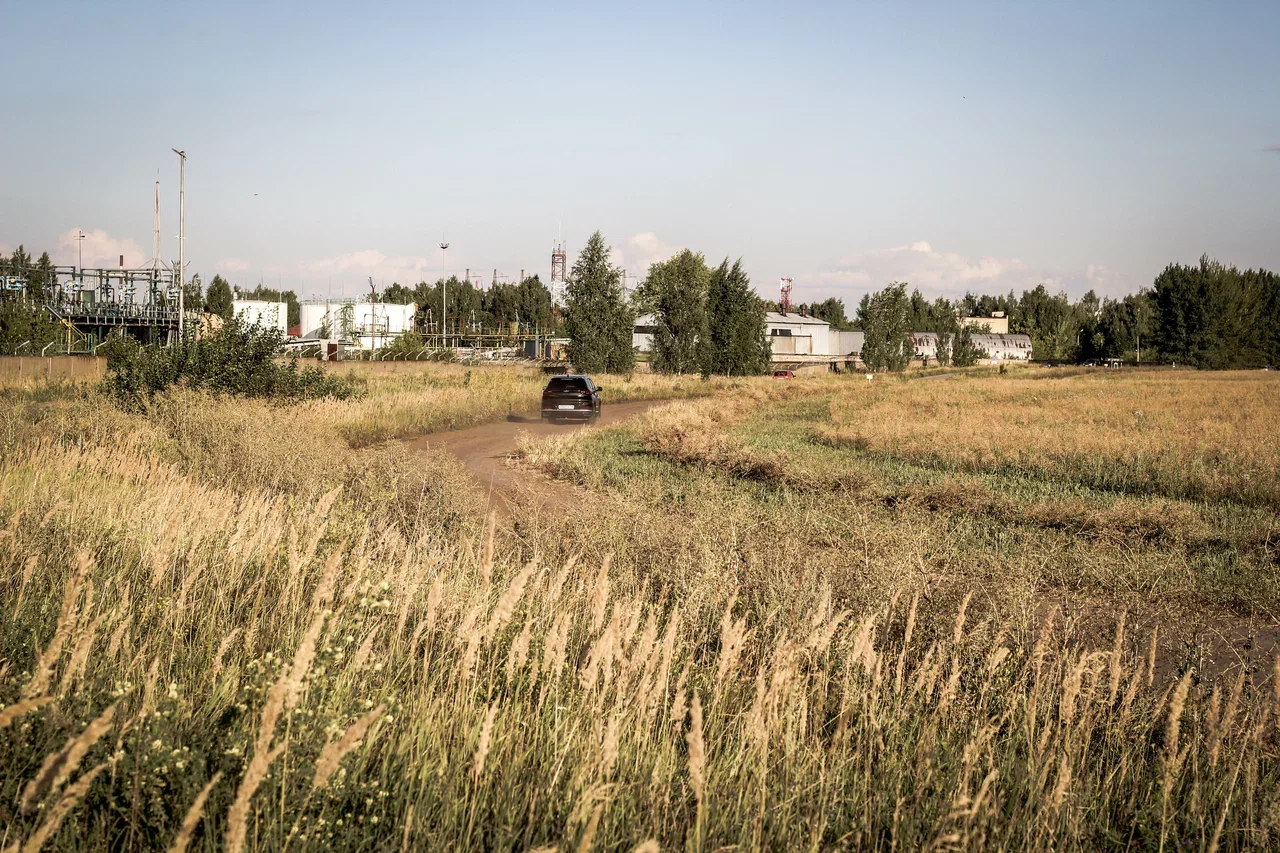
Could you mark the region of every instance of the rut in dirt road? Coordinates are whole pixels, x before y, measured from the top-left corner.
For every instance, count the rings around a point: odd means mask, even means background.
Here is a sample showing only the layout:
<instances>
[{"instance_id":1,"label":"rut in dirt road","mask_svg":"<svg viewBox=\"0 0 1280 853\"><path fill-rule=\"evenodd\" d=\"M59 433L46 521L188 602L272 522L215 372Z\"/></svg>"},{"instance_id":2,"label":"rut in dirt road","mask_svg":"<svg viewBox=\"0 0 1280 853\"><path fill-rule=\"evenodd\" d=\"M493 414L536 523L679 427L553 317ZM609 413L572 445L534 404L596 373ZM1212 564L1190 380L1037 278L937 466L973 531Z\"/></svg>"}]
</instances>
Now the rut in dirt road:
<instances>
[{"instance_id":1,"label":"rut in dirt road","mask_svg":"<svg viewBox=\"0 0 1280 853\"><path fill-rule=\"evenodd\" d=\"M539 437L550 437L618 423L668 401L650 400L603 405L600 417L594 425L545 423L538 417L508 416L507 420L461 430L428 434L408 442L409 447L418 450L433 448L447 450L458 458L467 470L489 494L492 508L509 515L511 505L529 506L531 502L546 509L570 509L577 500L577 493L569 486L529 472L508 467L505 460L516 450L521 433Z\"/></svg>"}]
</instances>

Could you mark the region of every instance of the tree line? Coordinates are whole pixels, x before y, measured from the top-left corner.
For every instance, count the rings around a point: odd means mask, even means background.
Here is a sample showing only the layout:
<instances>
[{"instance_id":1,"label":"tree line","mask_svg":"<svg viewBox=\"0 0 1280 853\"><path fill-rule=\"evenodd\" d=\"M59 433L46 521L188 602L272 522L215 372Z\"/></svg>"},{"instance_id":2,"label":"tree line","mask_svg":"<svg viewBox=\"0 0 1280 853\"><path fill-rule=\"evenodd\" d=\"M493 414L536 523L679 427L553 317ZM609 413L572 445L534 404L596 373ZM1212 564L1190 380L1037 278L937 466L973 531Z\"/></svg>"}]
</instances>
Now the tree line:
<instances>
[{"instance_id":1,"label":"tree line","mask_svg":"<svg viewBox=\"0 0 1280 853\"><path fill-rule=\"evenodd\" d=\"M1280 366L1280 275L1263 269L1242 271L1204 256L1196 265L1169 264L1149 287L1119 298L1100 298L1092 289L1075 301L1040 284L1017 295L965 294L962 298L929 300L899 281L862 297L852 318L838 297L796 306L799 312L820 318L838 330L859 329L867 333L864 360L875 370L901 369L914 351L906 337L909 332L937 332L940 362L963 365L980 356L961 318L1006 314L1010 332L1029 335L1034 359L1065 361L1118 358L1220 369ZM585 364L630 369L634 362L630 336L637 311L655 315L651 360L655 370L674 373L760 373L768 368L769 346L764 331L764 312L779 307L756 297L740 262L710 268L702 255L688 250L654 265L630 302L622 292L621 271L609 263L609 247L597 231L571 271L564 313L553 310L550 292L536 275L483 290L457 277L409 286L393 283L376 296L382 302L419 305L419 324L439 330L446 291L451 329L483 331L506 328L511 324L565 334ZM11 304L0 311L0 351L10 351L21 343L52 340L58 327ZM53 295L53 264L47 251L34 260L21 244L0 266L26 279L28 295L37 301ZM231 318L235 293L228 280L216 274L205 289L196 275L184 286L185 307ZM300 321L300 300L295 292L258 285L238 297L286 302L290 328Z\"/></svg>"},{"instance_id":2,"label":"tree line","mask_svg":"<svg viewBox=\"0 0 1280 853\"><path fill-rule=\"evenodd\" d=\"M623 293L621 269L610 262L610 248L599 231L590 237L569 274L566 291L565 332L569 340L568 357L578 371L589 372L627 373L633 369L636 355L632 340L638 313L653 315L650 360L653 371L671 374L759 375L769 370L771 353L765 333L765 303L751 290L750 281L740 261L732 263L727 259L712 269L702 254L686 249L667 260L653 264L631 300Z\"/></svg>"},{"instance_id":3,"label":"tree line","mask_svg":"<svg viewBox=\"0 0 1280 853\"><path fill-rule=\"evenodd\" d=\"M1119 298L1099 297L1092 289L1073 302L1064 292L1053 294L1042 284L1016 295L965 294L963 298L927 300L916 290L906 293L907 284L895 282L883 290L863 296L853 319L846 318L842 300L834 299L801 308L839 328L861 329L867 333L864 361L876 370L903 370L913 351L906 335L910 332L936 332L939 337L939 362L963 365L976 356L971 334L981 330L968 328L960 322L962 318L990 317L1001 311L1008 319L1010 333L1030 336L1034 360L1073 362L1108 359L1184 365L1209 369L1246 369L1280 365L1280 275L1263 269L1242 271L1204 256L1196 265L1169 264L1154 280L1152 286Z\"/></svg>"}]
</instances>

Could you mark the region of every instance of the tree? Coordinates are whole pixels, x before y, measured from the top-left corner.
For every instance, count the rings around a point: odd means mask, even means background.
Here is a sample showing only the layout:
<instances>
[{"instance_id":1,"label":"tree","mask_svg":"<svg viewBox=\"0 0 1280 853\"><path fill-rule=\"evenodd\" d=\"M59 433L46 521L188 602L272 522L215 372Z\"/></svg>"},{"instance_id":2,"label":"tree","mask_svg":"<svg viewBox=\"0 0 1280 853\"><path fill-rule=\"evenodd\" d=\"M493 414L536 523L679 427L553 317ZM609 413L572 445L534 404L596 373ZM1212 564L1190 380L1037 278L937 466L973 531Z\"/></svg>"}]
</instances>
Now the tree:
<instances>
[{"instance_id":1,"label":"tree","mask_svg":"<svg viewBox=\"0 0 1280 853\"><path fill-rule=\"evenodd\" d=\"M412 297L408 301L418 304L418 312L424 323L429 323L431 329L438 332L445 331L443 312L448 309L448 332L466 332L474 322L482 327L493 325L484 310L484 294L469 281L452 276L448 280L440 279L434 284L419 282L412 291Z\"/></svg>"},{"instance_id":2,"label":"tree","mask_svg":"<svg viewBox=\"0 0 1280 853\"><path fill-rule=\"evenodd\" d=\"M584 372L628 373L634 368L635 354L632 344L635 316L633 309L625 301L621 284L621 271L609 261L610 249L598 230L589 239L576 260L568 278L565 299L565 331L569 339L568 357L577 370Z\"/></svg>"},{"instance_id":3,"label":"tree","mask_svg":"<svg viewBox=\"0 0 1280 853\"><path fill-rule=\"evenodd\" d=\"M205 310L220 317L225 321L230 321L234 312L232 291L228 282L219 275L215 275L208 288L205 303Z\"/></svg>"},{"instance_id":4,"label":"tree","mask_svg":"<svg viewBox=\"0 0 1280 853\"><path fill-rule=\"evenodd\" d=\"M52 291L55 283L54 269L48 251L42 253L34 268L30 272L28 276L28 294L33 300L42 301L54 295Z\"/></svg>"},{"instance_id":5,"label":"tree","mask_svg":"<svg viewBox=\"0 0 1280 853\"><path fill-rule=\"evenodd\" d=\"M749 279L738 259L731 267L727 258L709 276L706 309L707 336L702 358L704 375L758 375L766 373L770 368L771 348L765 333L765 305L751 289Z\"/></svg>"},{"instance_id":6,"label":"tree","mask_svg":"<svg viewBox=\"0 0 1280 853\"><path fill-rule=\"evenodd\" d=\"M38 355L47 344L64 340L64 331L48 314L44 308L13 300L0 300L0 355Z\"/></svg>"},{"instance_id":7,"label":"tree","mask_svg":"<svg viewBox=\"0 0 1280 853\"><path fill-rule=\"evenodd\" d=\"M198 275L194 276L183 285L183 307L185 311L200 311L204 310L205 301L203 292ZM172 307L176 309L176 300Z\"/></svg>"},{"instance_id":8,"label":"tree","mask_svg":"<svg viewBox=\"0 0 1280 853\"><path fill-rule=\"evenodd\" d=\"M655 371L662 373L691 373L700 371L702 359L700 350L706 343L706 303L710 273L702 255L686 249L668 260L652 264L646 278L637 291L636 298L643 309L655 316L655 328L651 350L652 365Z\"/></svg>"},{"instance_id":9,"label":"tree","mask_svg":"<svg viewBox=\"0 0 1280 853\"><path fill-rule=\"evenodd\" d=\"M1280 320L1280 276L1265 270L1240 271L1203 256L1198 266L1169 265L1155 280L1152 293L1155 342L1163 359L1210 369L1252 368L1276 363L1280 356L1280 333L1275 332Z\"/></svg>"},{"instance_id":10,"label":"tree","mask_svg":"<svg viewBox=\"0 0 1280 853\"><path fill-rule=\"evenodd\" d=\"M831 297L821 302L815 303L808 306L809 313L814 317L825 321L831 324L832 328L839 330L846 330L852 327L846 315L843 300Z\"/></svg>"},{"instance_id":11,"label":"tree","mask_svg":"<svg viewBox=\"0 0 1280 853\"><path fill-rule=\"evenodd\" d=\"M859 313L865 332L864 344L861 355L863 361L872 372L900 371L905 370L915 349L908 338L911 307L904 283L895 283L867 299L865 311L860 305Z\"/></svg>"},{"instance_id":12,"label":"tree","mask_svg":"<svg viewBox=\"0 0 1280 853\"><path fill-rule=\"evenodd\" d=\"M383 290L380 297L381 301L385 303L404 305L414 303L414 290L403 285L393 282L394 283Z\"/></svg>"},{"instance_id":13,"label":"tree","mask_svg":"<svg viewBox=\"0 0 1280 853\"><path fill-rule=\"evenodd\" d=\"M241 298L277 302L285 302L287 307L287 327L291 328L300 324L300 303L295 291L291 290L281 291L258 284L253 290L242 292Z\"/></svg>"},{"instance_id":14,"label":"tree","mask_svg":"<svg viewBox=\"0 0 1280 853\"><path fill-rule=\"evenodd\" d=\"M950 359L953 365L959 367L966 367L974 365L981 358L988 354L973 341L973 327L967 324L959 324L959 328L954 335L954 343L951 348Z\"/></svg>"}]
</instances>

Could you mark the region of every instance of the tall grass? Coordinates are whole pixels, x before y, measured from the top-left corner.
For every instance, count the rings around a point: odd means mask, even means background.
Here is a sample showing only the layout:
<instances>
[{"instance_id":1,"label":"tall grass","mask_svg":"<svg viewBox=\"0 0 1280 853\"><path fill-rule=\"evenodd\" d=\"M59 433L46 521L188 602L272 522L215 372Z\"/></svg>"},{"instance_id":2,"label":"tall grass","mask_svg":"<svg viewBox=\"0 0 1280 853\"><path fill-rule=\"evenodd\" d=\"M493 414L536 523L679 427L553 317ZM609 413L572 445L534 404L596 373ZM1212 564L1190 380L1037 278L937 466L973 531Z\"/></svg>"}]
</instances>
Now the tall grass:
<instances>
[{"instance_id":1,"label":"tall grass","mask_svg":"<svg viewBox=\"0 0 1280 853\"><path fill-rule=\"evenodd\" d=\"M257 404L175 395L146 416L95 425L66 410L50 414L42 436L16 429L0 464L0 846L54 849L724 849L1156 849L1265 847L1277 841L1277 705L1270 672L1223 680L1157 677L1149 636L1121 627L1100 651L1062 613L1010 613L981 590L959 602L918 575L897 577L889 595L848 595L849 580L825 571L758 584L763 567L734 562L731 533L680 559L593 527L495 530L438 458L397 458L394 448L353 450L338 438L342 417L305 408L301 427ZM725 427L760 409L750 385L738 385L724 397ZM259 461L274 446L311 476L272 477ZM450 500L419 499L439 476ZM238 414L263 426L223 436ZM328 435L323 454L287 446ZM671 415L655 413L649 434L658 442ZM364 467L379 452L391 454L388 468Z\"/></svg>"}]
</instances>

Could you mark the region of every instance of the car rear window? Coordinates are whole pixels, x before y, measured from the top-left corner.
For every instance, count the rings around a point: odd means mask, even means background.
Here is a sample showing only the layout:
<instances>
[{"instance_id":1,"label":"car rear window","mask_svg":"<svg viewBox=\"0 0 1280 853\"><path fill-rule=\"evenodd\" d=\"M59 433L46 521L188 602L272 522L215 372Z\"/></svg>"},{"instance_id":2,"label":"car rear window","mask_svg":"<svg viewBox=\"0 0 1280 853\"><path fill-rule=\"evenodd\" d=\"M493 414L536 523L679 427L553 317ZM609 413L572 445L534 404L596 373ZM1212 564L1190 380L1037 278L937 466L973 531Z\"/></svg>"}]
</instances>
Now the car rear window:
<instances>
[{"instance_id":1,"label":"car rear window","mask_svg":"<svg viewBox=\"0 0 1280 853\"><path fill-rule=\"evenodd\" d=\"M585 378L580 378L557 377L550 380L546 390L554 392L575 391L587 391L588 387Z\"/></svg>"}]
</instances>

